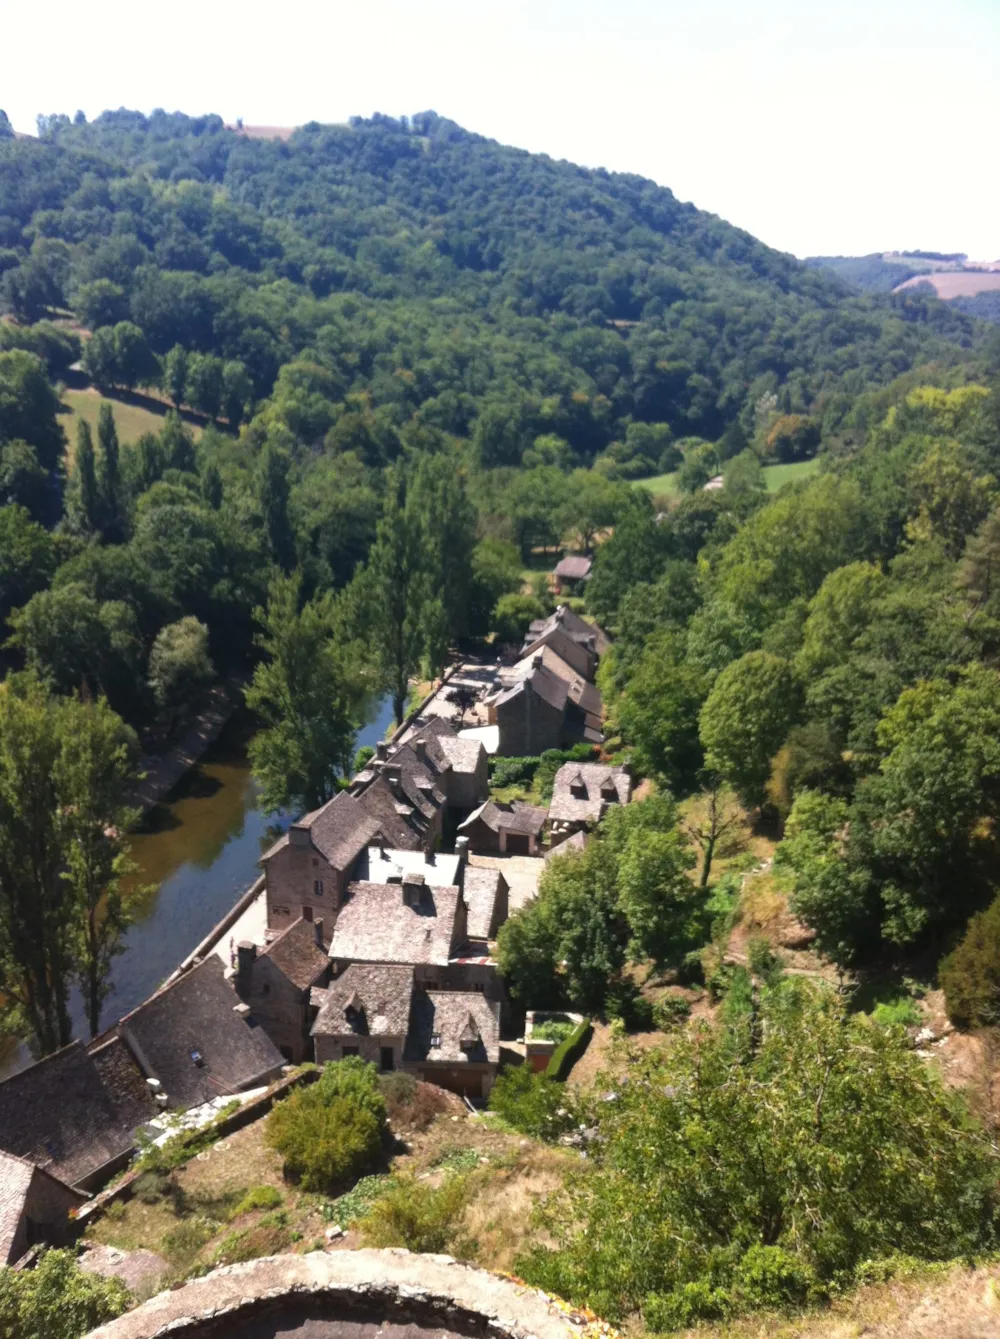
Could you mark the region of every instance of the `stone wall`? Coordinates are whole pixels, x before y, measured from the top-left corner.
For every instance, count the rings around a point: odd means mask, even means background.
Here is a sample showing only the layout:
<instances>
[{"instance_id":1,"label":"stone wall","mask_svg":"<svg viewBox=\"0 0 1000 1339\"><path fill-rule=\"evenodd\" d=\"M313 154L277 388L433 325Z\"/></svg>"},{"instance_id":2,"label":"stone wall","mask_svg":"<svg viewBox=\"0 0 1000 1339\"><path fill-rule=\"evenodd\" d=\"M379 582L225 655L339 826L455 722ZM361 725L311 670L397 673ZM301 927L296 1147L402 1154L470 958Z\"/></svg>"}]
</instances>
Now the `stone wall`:
<instances>
[{"instance_id":1,"label":"stone wall","mask_svg":"<svg viewBox=\"0 0 1000 1339\"><path fill-rule=\"evenodd\" d=\"M596 1339L613 1334L609 1328L536 1290L461 1264L443 1255L415 1255L403 1250L361 1250L272 1257L224 1268L153 1298L135 1310L92 1332L90 1339L204 1339L243 1339L278 1334L314 1339L375 1339L377 1332L399 1335L401 1326L439 1338L459 1336L468 1339Z\"/></svg>"}]
</instances>

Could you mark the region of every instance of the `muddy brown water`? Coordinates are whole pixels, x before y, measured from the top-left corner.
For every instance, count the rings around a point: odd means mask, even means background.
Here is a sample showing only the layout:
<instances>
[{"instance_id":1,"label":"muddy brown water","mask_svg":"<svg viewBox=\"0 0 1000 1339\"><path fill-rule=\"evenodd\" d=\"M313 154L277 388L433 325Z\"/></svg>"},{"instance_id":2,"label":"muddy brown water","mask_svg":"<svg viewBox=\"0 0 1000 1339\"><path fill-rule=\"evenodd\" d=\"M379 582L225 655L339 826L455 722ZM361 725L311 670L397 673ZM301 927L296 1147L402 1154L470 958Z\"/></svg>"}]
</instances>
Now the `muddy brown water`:
<instances>
[{"instance_id":1,"label":"muddy brown water","mask_svg":"<svg viewBox=\"0 0 1000 1339\"><path fill-rule=\"evenodd\" d=\"M258 806L258 791L251 774L246 750L251 731L247 718L235 716L200 761L162 802L151 809L131 838L132 856L139 866L135 885L151 888L140 900L137 917L127 933L124 952L116 958L112 971L113 992L105 1002L100 1026L106 1027L146 999L208 933L259 875L259 855L290 822L289 814L265 815ZM32 1063L33 1057L26 1043L9 1035L0 1043L0 1080ZM375 719L358 732L358 747L381 740L392 717L391 702L379 703ZM81 997L74 992L71 1008L75 1036L88 1037Z\"/></svg>"}]
</instances>

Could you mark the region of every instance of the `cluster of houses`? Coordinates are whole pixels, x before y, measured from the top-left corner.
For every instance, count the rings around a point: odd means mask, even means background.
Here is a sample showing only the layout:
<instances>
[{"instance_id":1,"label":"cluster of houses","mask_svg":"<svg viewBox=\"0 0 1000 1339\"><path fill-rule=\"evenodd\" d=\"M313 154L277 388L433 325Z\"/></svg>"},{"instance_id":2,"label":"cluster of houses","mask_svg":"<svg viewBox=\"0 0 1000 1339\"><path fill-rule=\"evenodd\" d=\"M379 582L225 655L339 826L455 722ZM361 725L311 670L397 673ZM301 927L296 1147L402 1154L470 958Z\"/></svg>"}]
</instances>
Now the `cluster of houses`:
<instances>
[{"instance_id":1,"label":"cluster of houses","mask_svg":"<svg viewBox=\"0 0 1000 1339\"><path fill-rule=\"evenodd\" d=\"M262 933L222 941L89 1045L78 1041L0 1083L0 1264L16 1260L37 1240L58 1240L69 1211L128 1163L140 1132L163 1114L218 1109L219 1102L269 1086L288 1064L360 1056L384 1071L403 1070L479 1102L488 1095L500 1063L500 1039L508 1025L508 1000L489 948L511 909L506 857L545 857L580 846L609 806L629 802L632 784L626 769L594 762L566 763L558 771L549 808L490 799L488 758L482 740L465 737L448 720L433 714L378 749L347 789L293 824L263 856ZM502 670L486 704L505 754L534 754L577 741L599 742L602 704L592 679L609 640L563 605L550 618L532 625L517 663Z\"/></svg>"}]
</instances>

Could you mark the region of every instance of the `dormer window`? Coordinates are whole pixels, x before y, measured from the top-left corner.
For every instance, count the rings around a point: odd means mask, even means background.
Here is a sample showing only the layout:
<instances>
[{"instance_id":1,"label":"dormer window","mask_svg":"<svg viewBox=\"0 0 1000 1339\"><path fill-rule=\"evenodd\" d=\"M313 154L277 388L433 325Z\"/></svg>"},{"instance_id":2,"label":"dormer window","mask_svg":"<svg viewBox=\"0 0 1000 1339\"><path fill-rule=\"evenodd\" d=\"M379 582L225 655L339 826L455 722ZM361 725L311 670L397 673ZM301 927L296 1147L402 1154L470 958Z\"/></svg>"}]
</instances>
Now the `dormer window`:
<instances>
[{"instance_id":1,"label":"dormer window","mask_svg":"<svg viewBox=\"0 0 1000 1339\"><path fill-rule=\"evenodd\" d=\"M430 1045L431 1049L439 1049L441 1045L441 1036L439 1032L435 1032L431 1034Z\"/></svg>"}]
</instances>

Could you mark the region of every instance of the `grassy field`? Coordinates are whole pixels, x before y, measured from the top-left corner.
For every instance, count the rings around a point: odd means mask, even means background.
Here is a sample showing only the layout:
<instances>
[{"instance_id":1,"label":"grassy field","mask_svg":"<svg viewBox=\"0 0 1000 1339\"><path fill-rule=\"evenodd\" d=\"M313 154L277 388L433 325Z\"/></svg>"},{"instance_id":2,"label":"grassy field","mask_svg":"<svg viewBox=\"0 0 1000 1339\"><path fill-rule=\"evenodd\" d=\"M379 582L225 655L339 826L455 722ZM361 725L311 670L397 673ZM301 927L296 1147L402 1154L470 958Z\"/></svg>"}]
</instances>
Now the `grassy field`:
<instances>
[{"instance_id":1,"label":"grassy field","mask_svg":"<svg viewBox=\"0 0 1000 1339\"><path fill-rule=\"evenodd\" d=\"M95 436L101 404L106 400L111 405L119 437L121 443L133 442L143 434L149 432L158 433L162 430L168 407L163 404L162 411L158 411L110 397L105 397L94 389L80 390L66 389L62 396L63 411L59 416L68 440L68 455L71 460L78 419L82 418L89 423ZM198 425L188 424L196 440L202 430Z\"/></svg>"},{"instance_id":2,"label":"grassy field","mask_svg":"<svg viewBox=\"0 0 1000 1339\"><path fill-rule=\"evenodd\" d=\"M810 460L788 464L778 464L764 467L764 475L769 493L775 493L785 484L811 476L819 470L819 458L814 458ZM637 480L634 486L644 488L654 496L679 496L678 476L676 472Z\"/></svg>"}]
</instances>

